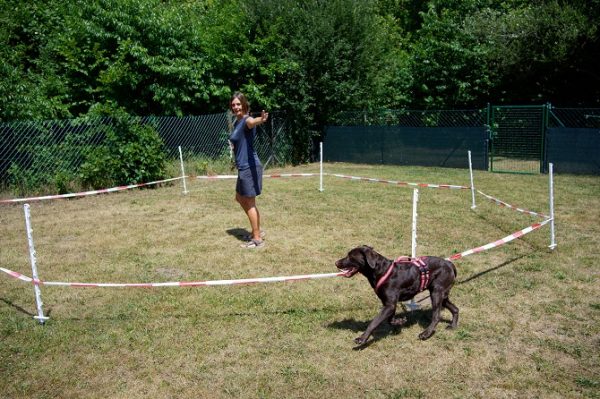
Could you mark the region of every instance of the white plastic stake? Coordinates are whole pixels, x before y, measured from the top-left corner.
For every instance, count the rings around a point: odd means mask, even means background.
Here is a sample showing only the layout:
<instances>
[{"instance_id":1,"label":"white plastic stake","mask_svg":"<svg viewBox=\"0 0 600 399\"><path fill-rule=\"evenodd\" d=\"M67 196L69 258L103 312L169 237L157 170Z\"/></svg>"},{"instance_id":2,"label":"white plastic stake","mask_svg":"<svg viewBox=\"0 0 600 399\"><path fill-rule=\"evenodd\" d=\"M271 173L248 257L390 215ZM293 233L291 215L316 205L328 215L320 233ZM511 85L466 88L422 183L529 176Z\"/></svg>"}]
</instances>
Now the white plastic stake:
<instances>
[{"instance_id":1,"label":"white plastic stake","mask_svg":"<svg viewBox=\"0 0 600 399\"><path fill-rule=\"evenodd\" d=\"M184 165L183 160L181 146L178 147L179 151L180 161L182 177L183 188L184 190L183 192L185 196L188 193L186 185L186 178L184 169Z\"/></svg>"},{"instance_id":2,"label":"white plastic stake","mask_svg":"<svg viewBox=\"0 0 600 399\"><path fill-rule=\"evenodd\" d=\"M417 236L417 207L419 195L418 189L413 189L413 201L412 224L412 237L411 254L411 258L416 258ZM407 306L412 310L418 309L419 305L415 302L414 297Z\"/></svg>"},{"instance_id":3,"label":"white plastic stake","mask_svg":"<svg viewBox=\"0 0 600 399\"><path fill-rule=\"evenodd\" d=\"M412 236L411 255L412 259L416 257L417 237L417 207L419 195L418 194L418 189L414 189L413 194L413 201L412 224Z\"/></svg>"},{"instance_id":4,"label":"white plastic stake","mask_svg":"<svg viewBox=\"0 0 600 399\"><path fill-rule=\"evenodd\" d=\"M551 242L549 246L551 250L555 249L557 245L555 241L555 236L554 201L554 195L553 190L554 192L553 177L553 164L549 162L549 192L550 212L550 216L551 220L550 222Z\"/></svg>"},{"instance_id":5,"label":"white plastic stake","mask_svg":"<svg viewBox=\"0 0 600 399\"><path fill-rule=\"evenodd\" d=\"M475 191L473 175L472 162L471 156L471 152L469 149L468 153L468 157L470 176L471 188L472 200L472 204L471 209L475 209L476 208L475 197Z\"/></svg>"},{"instance_id":6,"label":"white plastic stake","mask_svg":"<svg viewBox=\"0 0 600 399\"><path fill-rule=\"evenodd\" d=\"M320 142L320 186L319 191L322 192L324 191L323 186L323 144L324 143Z\"/></svg>"},{"instance_id":7,"label":"white plastic stake","mask_svg":"<svg viewBox=\"0 0 600 399\"><path fill-rule=\"evenodd\" d=\"M36 304L38 315L33 317L41 323L39 324L44 324L48 317L45 317L43 313L43 303L41 297L41 291L38 284L39 280L36 263L36 253L34 247L31 224L30 219L30 207L28 203L24 204L24 208L26 227L29 249L32 271L32 275L34 284L34 288Z\"/></svg>"}]
</instances>

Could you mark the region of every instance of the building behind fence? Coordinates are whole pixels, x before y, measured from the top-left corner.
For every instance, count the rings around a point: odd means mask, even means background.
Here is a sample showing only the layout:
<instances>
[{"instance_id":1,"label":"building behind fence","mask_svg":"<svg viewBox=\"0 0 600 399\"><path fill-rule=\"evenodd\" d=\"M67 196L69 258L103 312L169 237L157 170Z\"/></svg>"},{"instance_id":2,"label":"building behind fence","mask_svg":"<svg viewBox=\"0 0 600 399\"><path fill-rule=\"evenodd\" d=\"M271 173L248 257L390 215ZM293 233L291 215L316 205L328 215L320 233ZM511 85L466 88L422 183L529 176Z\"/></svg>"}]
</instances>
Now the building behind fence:
<instances>
[{"instance_id":1,"label":"building behind fence","mask_svg":"<svg viewBox=\"0 0 600 399\"><path fill-rule=\"evenodd\" d=\"M553 163L555 173L600 174L600 109L572 108L554 108L549 105L535 106L489 106L483 109L461 110L393 110L340 113L323 132L325 161L334 161L379 164L467 167L466 152L471 151L474 168L499 172L533 173L546 172L548 163ZM0 187L6 189L17 179L38 179L40 185L50 184L61 176L75 176L91 149L102 144L101 127L114 124L111 118L85 119L0 123ZM181 117L131 117L131 123L148 124L154 127L162 139L168 159L175 163L179 158L179 146L185 162L206 165L212 161L231 162L227 140L231 122L227 113L209 115ZM271 113L268 123L260 126L255 147L266 167L284 165L293 162L292 133L284 113ZM172 172L174 178L179 169L173 168Z\"/></svg>"}]
</instances>

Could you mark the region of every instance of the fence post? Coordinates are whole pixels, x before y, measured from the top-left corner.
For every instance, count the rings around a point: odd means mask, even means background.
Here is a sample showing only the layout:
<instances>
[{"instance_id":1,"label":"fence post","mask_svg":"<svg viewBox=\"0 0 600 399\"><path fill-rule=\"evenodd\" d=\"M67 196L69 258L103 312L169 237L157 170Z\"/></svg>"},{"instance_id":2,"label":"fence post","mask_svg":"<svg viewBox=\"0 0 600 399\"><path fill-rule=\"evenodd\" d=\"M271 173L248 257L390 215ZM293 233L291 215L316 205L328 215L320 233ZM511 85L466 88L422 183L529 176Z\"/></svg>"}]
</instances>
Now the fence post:
<instances>
[{"instance_id":1,"label":"fence post","mask_svg":"<svg viewBox=\"0 0 600 399\"><path fill-rule=\"evenodd\" d=\"M416 258L417 236L417 207L419 195L419 191L415 188L413 192L412 229L411 252L411 258ZM415 302L414 297L407 306L412 310L418 309L419 305Z\"/></svg>"},{"instance_id":2,"label":"fence post","mask_svg":"<svg viewBox=\"0 0 600 399\"><path fill-rule=\"evenodd\" d=\"M319 191L322 192L324 191L323 186L323 142L320 142L320 182Z\"/></svg>"},{"instance_id":3,"label":"fence post","mask_svg":"<svg viewBox=\"0 0 600 399\"><path fill-rule=\"evenodd\" d=\"M553 190L554 192L553 177L553 163L549 163L549 192L550 212L550 216L551 220L550 223L551 241L549 247L553 251L557 245L555 241L555 231L554 208L554 195Z\"/></svg>"},{"instance_id":4,"label":"fence post","mask_svg":"<svg viewBox=\"0 0 600 399\"><path fill-rule=\"evenodd\" d=\"M469 149L468 154L468 159L469 165L470 177L472 200L472 204L471 209L475 209L476 208L475 197L475 191L473 175L472 162L471 156L471 152Z\"/></svg>"},{"instance_id":5,"label":"fence post","mask_svg":"<svg viewBox=\"0 0 600 399\"><path fill-rule=\"evenodd\" d=\"M487 116L488 138L488 142L489 160L488 171L494 171L494 132L493 125L494 121L493 108L490 103L487 103Z\"/></svg>"},{"instance_id":6,"label":"fence post","mask_svg":"<svg viewBox=\"0 0 600 399\"><path fill-rule=\"evenodd\" d=\"M43 303L41 297L41 290L39 286L39 280L37 271L36 258L36 253L34 247L31 224L30 219L30 207L28 203L24 204L24 209L26 226L26 230L28 241L33 280L35 297L37 310L38 314L33 318L38 320L40 324L44 324L49 318L44 316L42 307Z\"/></svg>"},{"instance_id":7,"label":"fence post","mask_svg":"<svg viewBox=\"0 0 600 399\"><path fill-rule=\"evenodd\" d=\"M545 103L543 110L543 120L541 145L540 168L540 173L545 173L545 161L547 157L546 154L546 144L545 146L547 132L549 125L549 114L552 107L550 103Z\"/></svg>"},{"instance_id":8,"label":"fence post","mask_svg":"<svg viewBox=\"0 0 600 399\"><path fill-rule=\"evenodd\" d=\"M180 160L182 177L183 187L184 190L183 193L185 196L188 192L186 186L186 178L184 169L184 165L183 160L181 146L178 147Z\"/></svg>"}]
</instances>

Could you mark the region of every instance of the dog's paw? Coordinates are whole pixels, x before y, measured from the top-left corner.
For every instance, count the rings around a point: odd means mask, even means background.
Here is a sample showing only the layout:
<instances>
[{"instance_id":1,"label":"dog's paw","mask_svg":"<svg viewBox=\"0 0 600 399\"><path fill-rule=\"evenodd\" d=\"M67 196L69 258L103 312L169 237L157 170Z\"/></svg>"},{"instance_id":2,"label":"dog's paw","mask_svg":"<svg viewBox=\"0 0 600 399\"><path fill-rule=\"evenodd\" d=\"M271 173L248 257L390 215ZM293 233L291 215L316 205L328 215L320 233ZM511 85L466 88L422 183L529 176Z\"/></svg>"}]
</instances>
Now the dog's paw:
<instances>
[{"instance_id":1,"label":"dog's paw","mask_svg":"<svg viewBox=\"0 0 600 399\"><path fill-rule=\"evenodd\" d=\"M361 345L362 345L366 343L367 339L362 337L362 336L355 338L354 341L356 344Z\"/></svg>"},{"instance_id":2,"label":"dog's paw","mask_svg":"<svg viewBox=\"0 0 600 399\"><path fill-rule=\"evenodd\" d=\"M405 317L396 317L389 321L392 326L400 326L404 325L407 321L407 318Z\"/></svg>"}]
</instances>

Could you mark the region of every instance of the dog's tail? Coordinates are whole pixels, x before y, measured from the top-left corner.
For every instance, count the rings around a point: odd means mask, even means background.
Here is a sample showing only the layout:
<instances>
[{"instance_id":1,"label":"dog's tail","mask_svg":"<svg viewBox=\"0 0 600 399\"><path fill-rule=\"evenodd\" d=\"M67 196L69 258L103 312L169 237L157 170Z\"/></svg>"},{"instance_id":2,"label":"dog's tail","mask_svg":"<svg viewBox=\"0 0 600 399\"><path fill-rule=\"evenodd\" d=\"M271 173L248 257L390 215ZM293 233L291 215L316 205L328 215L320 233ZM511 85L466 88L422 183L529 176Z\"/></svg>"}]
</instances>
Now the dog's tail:
<instances>
[{"instance_id":1,"label":"dog's tail","mask_svg":"<svg viewBox=\"0 0 600 399\"><path fill-rule=\"evenodd\" d=\"M458 275L457 273L457 269L453 262L449 261L448 262L450 265L452 269L454 274L454 278L456 279Z\"/></svg>"}]
</instances>

